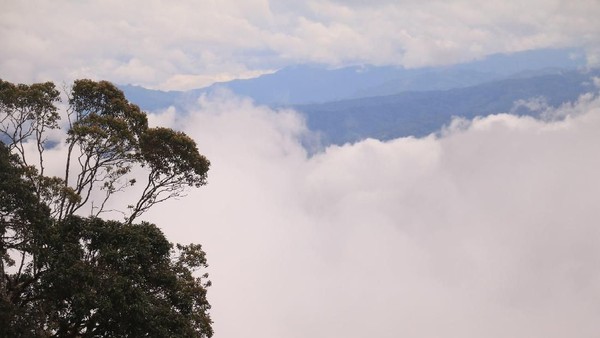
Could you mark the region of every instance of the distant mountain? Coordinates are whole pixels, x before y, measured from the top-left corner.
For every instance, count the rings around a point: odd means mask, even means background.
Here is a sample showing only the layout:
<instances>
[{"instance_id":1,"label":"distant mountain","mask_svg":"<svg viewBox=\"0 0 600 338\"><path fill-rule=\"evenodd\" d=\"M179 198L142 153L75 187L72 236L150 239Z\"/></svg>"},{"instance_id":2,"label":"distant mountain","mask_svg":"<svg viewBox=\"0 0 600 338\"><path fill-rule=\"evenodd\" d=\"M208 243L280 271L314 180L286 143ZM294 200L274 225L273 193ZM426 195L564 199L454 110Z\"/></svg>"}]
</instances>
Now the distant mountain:
<instances>
[{"instance_id":1,"label":"distant mountain","mask_svg":"<svg viewBox=\"0 0 600 338\"><path fill-rule=\"evenodd\" d=\"M131 85L119 85L118 87L122 90L129 101L135 103L142 109L148 111L153 111L167 108L170 106L176 106L185 93L178 91L164 91L148 89L143 87Z\"/></svg>"},{"instance_id":2,"label":"distant mountain","mask_svg":"<svg viewBox=\"0 0 600 338\"><path fill-rule=\"evenodd\" d=\"M509 55L493 55L481 60L452 66L409 69L394 67L358 66L330 69L315 65L303 65L290 67L252 79L231 81L185 92L175 91L167 92L147 89L134 86L121 86L129 100L138 104L142 109L151 111L169 107L184 108L204 93L210 93L220 88L226 88L237 95L250 97L257 103L277 107L292 107L305 115L310 129L321 133L323 144L340 144L357 141L368 137L384 140L405 136L423 136L437 131L454 116L469 118L504 112L531 115L537 114L524 106L516 107L515 101L532 99L541 100L550 106L557 106L566 102L575 100L583 93L594 90L590 76L600 76L600 71L583 71L584 61L579 50L562 49L558 50L540 50L516 53Z\"/></svg>"},{"instance_id":3,"label":"distant mountain","mask_svg":"<svg viewBox=\"0 0 600 338\"><path fill-rule=\"evenodd\" d=\"M576 100L581 94L592 91L597 91L593 84L592 77L600 75L600 71L555 71L551 73L527 77L523 76L500 80L468 87L445 90L404 92L395 95L372 97L309 105L297 105L293 107L306 116L310 130L321 132L324 144L341 144L368 138L384 140L407 136L423 136L438 131L444 124L448 124L454 116L470 118L498 113L509 112L521 115L535 115L539 113L524 106L514 105L519 100L537 99L544 101L549 106L555 107L567 102Z\"/></svg>"},{"instance_id":4,"label":"distant mountain","mask_svg":"<svg viewBox=\"0 0 600 338\"><path fill-rule=\"evenodd\" d=\"M337 69L328 69L318 65L302 65L285 68L275 73L262 76L254 79L238 80L216 84L199 92L207 91L222 87L226 88L239 95L251 97L259 104L280 105L327 102L336 100L396 94L407 91L419 91L440 90L470 86L503 78L527 71L543 71L554 68L575 69L584 65L584 58L575 56L582 53L574 49L547 49L516 53L508 55L501 54L491 55L481 60L451 66L410 69L399 67L354 66Z\"/></svg>"},{"instance_id":5,"label":"distant mountain","mask_svg":"<svg viewBox=\"0 0 600 338\"><path fill-rule=\"evenodd\" d=\"M251 97L256 103L274 106L329 102L329 101L395 94L408 91L422 91L441 90L471 86L527 72L547 72L557 68L562 69L575 69L584 65L584 60L581 51L576 49L546 49L515 53L508 55L501 54L489 56L481 60L451 66L410 69L388 66L356 66L333 69L318 65L301 65L288 67L271 74L267 74L256 78L217 83L208 87L184 92L166 92L150 90L134 86L120 86L130 100L139 104L143 109L152 111L165 108L171 105L179 107L191 98L223 88L227 88L237 95Z\"/></svg>"}]
</instances>

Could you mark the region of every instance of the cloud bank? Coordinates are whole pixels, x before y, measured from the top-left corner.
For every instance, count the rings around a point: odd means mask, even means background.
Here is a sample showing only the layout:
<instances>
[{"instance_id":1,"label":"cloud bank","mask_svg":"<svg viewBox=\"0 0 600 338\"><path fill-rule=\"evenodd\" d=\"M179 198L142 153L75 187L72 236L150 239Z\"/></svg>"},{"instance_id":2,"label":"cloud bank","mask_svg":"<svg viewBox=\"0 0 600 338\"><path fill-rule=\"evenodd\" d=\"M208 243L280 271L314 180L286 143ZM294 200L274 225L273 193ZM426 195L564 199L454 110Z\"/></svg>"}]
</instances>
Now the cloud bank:
<instances>
[{"instance_id":1,"label":"cloud bank","mask_svg":"<svg viewBox=\"0 0 600 338\"><path fill-rule=\"evenodd\" d=\"M189 132L213 163L207 187L191 192L187 198L158 207L146 217L160 225L172 241L202 243L208 254L213 285L209 293L217 337L428 337L596 337L600 329L600 238L598 198L600 191L600 132L600 100L594 95L583 96L580 101L546 113L547 121L502 114L468 121L455 121L440 137L406 138L385 142L370 139L352 145L332 146L310 158L300 143L307 131L301 118L292 111L276 111L253 105L251 101L222 95L201 98L185 118L176 120L174 112L153 116L153 123L169 124Z\"/></svg>"},{"instance_id":2,"label":"cloud bank","mask_svg":"<svg viewBox=\"0 0 600 338\"><path fill-rule=\"evenodd\" d=\"M154 0L72 2L67 0L19 2L0 0L0 36L3 46L0 56L0 75L10 81L24 83L49 80L69 82L77 77L104 79L123 84L129 83L164 89L185 89L201 87L215 82L254 76L291 64L315 62L336 66L361 63L401 65L411 67L446 64L467 61L493 53L519 51L538 48L585 47L589 63L597 65L600 61L600 22L596 19L600 13L600 2L584 0L564 1L555 0L513 1L498 3L465 0L457 1L362 1L314 0L305 2L256 0L246 1L225 0L214 2L198 0L166 3Z\"/></svg>"}]
</instances>

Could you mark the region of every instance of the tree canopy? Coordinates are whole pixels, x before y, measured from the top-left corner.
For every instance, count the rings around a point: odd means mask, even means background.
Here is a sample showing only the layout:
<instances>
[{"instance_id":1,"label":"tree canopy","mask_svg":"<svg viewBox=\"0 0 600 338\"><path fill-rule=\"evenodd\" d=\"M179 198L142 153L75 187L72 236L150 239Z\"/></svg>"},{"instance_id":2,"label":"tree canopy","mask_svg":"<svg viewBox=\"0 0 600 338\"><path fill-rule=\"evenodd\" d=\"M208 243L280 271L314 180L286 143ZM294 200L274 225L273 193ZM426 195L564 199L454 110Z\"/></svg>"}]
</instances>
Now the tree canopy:
<instances>
[{"instance_id":1,"label":"tree canopy","mask_svg":"<svg viewBox=\"0 0 600 338\"><path fill-rule=\"evenodd\" d=\"M134 223L138 217L158 203L184 194L186 187L199 187L205 184L210 163L198 150L195 142L186 134L167 128L149 128L146 113L128 101L118 88L106 81L76 80L71 89L64 114L67 121L61 120L60 93L51 82L28 85L0 81L0 337L211 337L212 333L206 290L210 283L204 270L207 265L205 254L199 244L172 245L157 226L146 222ZM139 199L117 211L124 216L122 221L101 219L109 200L125 189L137 190ZM45 154L52 147L62 147L65 158L63 175L47 175ZM65 137L59 142L49 139L50 132L63 128Z\"/></svg>"}]
</instances>

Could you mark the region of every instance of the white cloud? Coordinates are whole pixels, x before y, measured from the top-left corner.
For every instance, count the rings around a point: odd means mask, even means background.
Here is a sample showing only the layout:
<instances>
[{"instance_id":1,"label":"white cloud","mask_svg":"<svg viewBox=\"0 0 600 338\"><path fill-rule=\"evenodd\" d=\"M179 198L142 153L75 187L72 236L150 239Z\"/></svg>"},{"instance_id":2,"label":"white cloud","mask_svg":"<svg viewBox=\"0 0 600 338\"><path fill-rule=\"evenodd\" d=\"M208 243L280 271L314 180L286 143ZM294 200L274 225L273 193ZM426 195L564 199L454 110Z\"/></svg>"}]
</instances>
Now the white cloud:
<instances>
[{"instance_id":1,"label":"white cloud","mask_svg":"<svg viewBox=\"0 0 600 338\"><path fill-rule=\"evenodd\" d=\"M363 2L315 1L300 3L287 1L272 3L264 0L240 1L227 0L217 2L195 1L168 3L157 1L46 1L10 2L5 0L0 15L0 37L4 47L0 53L0 75L13 82L28 82L46 80L67 81L80 76L166 89L179 89L203 86L215 81L259 73L292 63L319 62L335 65L354 63L399 64L411 67L461 62L493 53L548 47L580 46L587 48L590 64L598 64L600 24L596 19L600 11L600 4L596 1L537 1L496 3L465 1L396 2L392 1Z\"/></svg>"},{"instance_id":2,"label":"white cloud","mask_svg":"<svg viewBox=\"0 0 600 338\"><path fill-rule=\"evenodd\" d=\"M367 140L353 145L333 146L310 158L299 142L306 130L301 119L291 111L277 112L222 93L215 97L203 97L186 120L168 120L175 115L163 115L161 120L189 132L213 163L207 187L191 192L187 198L158 207L148 217L159 224L173 241L203 243L208 255L213 286L209 293L217 338L256 335L264 337L396 337L400 336L423 337L595 337L599 331L600 229L597 225L600 160L597 147L600 143L600 100L592 95L552 112L561 115L572 112L566 119L546 121L500 114L452 125L441 138L406 138L385 142Z\"/></svg>"}]
</instances>

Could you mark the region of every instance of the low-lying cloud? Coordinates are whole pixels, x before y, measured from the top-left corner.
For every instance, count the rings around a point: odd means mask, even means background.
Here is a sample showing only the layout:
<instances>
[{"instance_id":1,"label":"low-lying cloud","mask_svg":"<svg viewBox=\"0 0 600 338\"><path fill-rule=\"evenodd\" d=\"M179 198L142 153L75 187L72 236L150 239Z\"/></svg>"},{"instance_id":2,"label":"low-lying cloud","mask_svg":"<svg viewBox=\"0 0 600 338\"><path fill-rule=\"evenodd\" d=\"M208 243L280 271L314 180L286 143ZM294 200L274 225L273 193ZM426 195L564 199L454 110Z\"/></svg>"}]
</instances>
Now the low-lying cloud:
<instances>
[{"instance_id":1,"label":"low-lying cloud","mask_svg":"<svg viewBox=\"0 0 600 338\"><path fill-rule=\"evenodd\" d=\"M547 120L501 114L468 121L457 121L444 130L442 137L405 138L384 142L369 139L355 144L332 146L310 157L301 142L309 134L299 114L254 105L251 101L222 94L203 98L184 116L168 113L153 116L152 122L172 125L192 135L213 164L207 186L178 201L161 205L146 216L161 226L172 241L202 243L208 254L213 285L209 292L217 337L261 336L266 337L596 337L600 329L597 319L600 314L600 209L597 204L600 188L600 99L590 94L578 102L546 113Z\"/></svg>"}]
</instances>

